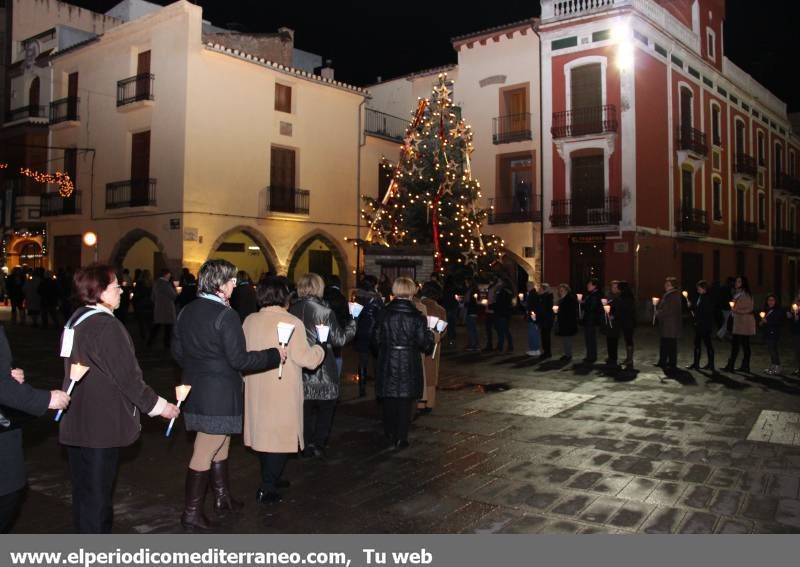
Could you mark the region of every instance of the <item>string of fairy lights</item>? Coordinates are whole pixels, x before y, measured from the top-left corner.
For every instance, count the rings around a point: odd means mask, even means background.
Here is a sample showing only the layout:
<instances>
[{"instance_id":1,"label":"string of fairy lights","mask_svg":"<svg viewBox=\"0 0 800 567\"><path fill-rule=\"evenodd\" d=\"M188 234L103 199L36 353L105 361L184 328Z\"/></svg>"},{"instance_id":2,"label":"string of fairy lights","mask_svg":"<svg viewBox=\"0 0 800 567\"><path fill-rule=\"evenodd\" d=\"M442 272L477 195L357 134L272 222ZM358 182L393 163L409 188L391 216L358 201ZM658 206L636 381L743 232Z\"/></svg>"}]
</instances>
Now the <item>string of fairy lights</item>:
<instances>
[{"instance_id":1,"label":"string of fairy lights","mask_svg":"<svg viewBox=\"0 0 800 567\"><path fill-rule=\"evenodd\" d=\"M18 171L20 175L30 178L39 183L57 185L59 194L62 198L67 198L71 196L74 190L74 183L67 173L59 171L52 173L38 171L25 167L21 167ZM9 168L8 163L0 163L0 170L5 170Z\"/></svg>"},{"instance_id":2,"label":"string of fairy lights","mask_svg":"<svg viewBox=\"0 0 800 567\"><path fill-rule=\"evenodd\" d=\"M365 197L366 207L360 212L370 229L366 241L386 246L427 243L434 244L434 259L439 270L443 272L449 263L474 265L482 258L501 258L503 242L498 236L482 234L481 229L487 218L488 210L477 208L477 200L481 197L480 184L472 175L469 156L474 151L472 128L461 118L461 109L452 103L451 82L444 73L439 76L429 99L420 99L401 147L399 162L395 164L384 158L380 166L391 174L392 181L382 201Z\"/></svg>"}]
</instances>

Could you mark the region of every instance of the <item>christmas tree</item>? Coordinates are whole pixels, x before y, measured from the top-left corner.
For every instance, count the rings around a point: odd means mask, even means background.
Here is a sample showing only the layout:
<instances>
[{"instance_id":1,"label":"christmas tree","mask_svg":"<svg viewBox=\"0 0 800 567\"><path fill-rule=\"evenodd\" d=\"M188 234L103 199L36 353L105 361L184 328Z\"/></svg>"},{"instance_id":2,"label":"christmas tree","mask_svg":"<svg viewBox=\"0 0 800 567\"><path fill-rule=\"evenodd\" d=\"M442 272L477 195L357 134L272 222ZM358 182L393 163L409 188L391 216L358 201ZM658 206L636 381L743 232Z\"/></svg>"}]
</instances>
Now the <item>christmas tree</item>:
<instances>
[{"instance_id":1,"label":"christmas tree","mask_svg":"<svg viewBox=\"0 0 800 567\"><path fill-rule=\"evenodd\" d=\"M503 241L498 237L481 233L489 211L478 207L480 184L471 174L470 155L473 150L471 127L463 120L460 108L452 103L452 83L441 73L430 99L420 99L406 134L398 162L394 164L384 159L382 167L391 169L393 179L382 201L366 197L362 214L370 229L366 241L387 246L404 245L433 245L435 263L439 271L453 273L464 266L475 272L487 269L502 256Z\"/></svg>"}]
</instances>

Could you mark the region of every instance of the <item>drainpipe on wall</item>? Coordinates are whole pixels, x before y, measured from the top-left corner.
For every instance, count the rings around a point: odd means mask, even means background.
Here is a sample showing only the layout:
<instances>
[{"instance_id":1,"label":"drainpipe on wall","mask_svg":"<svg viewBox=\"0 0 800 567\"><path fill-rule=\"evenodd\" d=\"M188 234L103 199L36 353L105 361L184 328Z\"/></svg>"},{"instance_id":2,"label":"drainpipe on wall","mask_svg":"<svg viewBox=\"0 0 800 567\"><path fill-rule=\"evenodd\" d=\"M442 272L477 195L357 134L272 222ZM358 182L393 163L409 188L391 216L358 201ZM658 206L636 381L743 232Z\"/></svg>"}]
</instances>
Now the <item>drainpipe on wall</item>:
<instances>
[{"instance_id":1,"label":"drainpipe on wall","mask_svg":"<svg viewBox=\"0 0 800 567\"><path fill-rule=\"evenodd\" d=\"M366 138L363 133L363 128L362 117L366 100L366 95L359 104L358 113L358 134L357 157L357 187L356 218L356 272L354 280L354 288L357 284L357 279L361 268L360 263L361 254L360 221L361 185L361 148L365 146L366 142Z\"/></svg>"},{"instance_id":2,"label":"drainpipe on wall","mask_svg":"<svg viewBox=\"0 0 800 567\"><path fill-rule=\"evenodd\" d=\"M541 126L543 122L543 101L542 80L542 46L541 37L534 28L534 32L539 40L539 89L540 93L539 102L539 119L540 131L539 136L540 140L539 149L539 156L540 166L539 170L540 176L540 205L541 217L540 224L540 248L539 252L540 264L540 284L545 281L544 276L544 217L545 213L544 206L543 167L544 163L543 156L543 132Z\"/></svg>"}]
</instances>

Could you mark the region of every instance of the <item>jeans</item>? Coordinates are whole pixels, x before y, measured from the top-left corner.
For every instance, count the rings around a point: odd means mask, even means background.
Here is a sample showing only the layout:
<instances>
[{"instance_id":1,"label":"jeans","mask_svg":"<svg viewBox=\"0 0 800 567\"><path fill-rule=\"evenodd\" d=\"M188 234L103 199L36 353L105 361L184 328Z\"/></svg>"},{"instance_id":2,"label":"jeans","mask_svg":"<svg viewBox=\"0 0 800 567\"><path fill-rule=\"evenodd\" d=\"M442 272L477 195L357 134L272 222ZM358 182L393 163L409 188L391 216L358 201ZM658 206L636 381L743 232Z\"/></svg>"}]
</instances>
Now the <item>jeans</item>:
<instances>
[{"instance_id":1,"label":"jeans","mask_svg":"<svg viewBox=\"0 0 800 567\"><path fill-rule=\"evenodd\" d=\"M493 336L495 325L495 317L493 313L488 313L487 311L486 316L485 325L485 329L487 337L486 348L489 349L493 349Z\"/></svg>"},{"instance_id":2,"label":"jeans","mask_svg":"<svg viewBox=\"0 0 800 567\"><path fill-rule=\"evenodd\" d=\"M369 362L372 355L368 352L359 352L358 371L359 396L366 396L366 385L368 377Z\"/></svg>"},{"instance_id":3,"label":"jeans","mask_svg":"<svg viewBox=\"0 0 800 567\"><path fill-rule=\"evenodd\" d=\"M539 328L537 324L529 319L527 328L528 346L528 351L539 352L541 349L541 336Z\"/></svg>"},{"instance_id":4,"label":"jeans","mask_svg":"<svg viewBox=\"0 0 800 567\"><path fill-rule=\"evenodd\" d=\"M408 433L410 428L412 407L414 400L411 398L382 398L383 409L384 429L385 433L392 443L408 441Z\"/></svg>"},{"instance_id":5,"label":"jeans","mask_svg":"<svg viewBox=\"0 0 800 567\"><path fill-rule=\"evenodd\" d=\"M742 368L749 369L751 352L750 343L750 336L738 335L734 334L732 337L732 344L730 356L728 363L728 367L732 368L734 366L739 353L740 347L743 351Z\"/></svg>"},{"instance_id":6,"label":"jeans","mask_svg":"<svg viewBox=\"0 0 800 567\"><path fill-rule=\"evenodd\" d=\"M562 349L566 357L572 358L573 354L573 336L562 336Z\"/></svg>"},{"instance_id":7,"label":"jeans","mask_svg":"<svg viewBox=\"0 0 800 567\"><path fill-rule=\"evenodd\" d=\"M265 492L273 493L277 491L278 483L289 456L289 453L281 453L259 452L258 455L260 460L262 484L261 489Z\"/></svg>"},{"instance_id":8,"label":"jeans","mask_svg":"<svg viewBox=\"0 0 800 567\"><path fill-rule=\"evenodd\" d=\"M343 363L343 357L341 356L337 356L339 357L335 357L335 361L337 369L337 374L340 379L342 375Z\"/></svg>"},{"instance_id":9,"label":"jeans","mask_svg":"<svg viewBox=\"0 0 800 567\"><path fill-rule=\"evenodd\" d=\"M596 325L590 324L586 324L584 328L584 335L586 351L585 360L588 362L593 362L597 360L597 348Z\"/></svg>"},{"instance_id":10,"label":"jeans","mask_svg":"<svg viewBox=\"0 0 800 567\"><path fill-rule=\"evenodd\" d=\"M458 320L459 309L457 305L447 311L447 321L448 325L447 330L447 343L455 345L456 340L456 331Z\"/></svg>"},{"instance_id":11,"label":"jeans","mask_svg":"<svg viewBox=\"0 0 800 567\"><path fill-rule=\"evenodd\" d=\"M74 526L77 533L110 533L112 528L113 510L112 504L113 486L117 473L119 457L119 448L102 449L82 447L68 447L68 453L72 487L72 509Z\"/></svg>"},{"instance_id":12,"label":"jeans","mask_svg":"<svg viewBox=\"0 0 800 567\"><path fill-rule=\"evenodd\" d=\"M304 437L305 445L307 446L312 444L321 449L326 446L331 429L335 411L336 403L336 399L332 400L305 400L303 410L304 432Z\"/></svg>"},{"instance_id":13,"label":"jeans","mask_svg":"<svg viewBox=\"0 0 800 567\"><path fill-rule=\"evenodd\" d=\"M495 327L498 337L498 344L497 346L498 350L502 350L506 339L508 340L508 349L513 351L513 342L509 327L510 322L508 317L500 316L495 315L494 319L495 323Z\"/></svg>"},{"instance_id":14,"label":"jeans","mask_svg":"<svg viewBox=\"0 0 800 567\"><path fill-rule=\"evenodd\" d=\"M477 349L479 346L479 340L477 324L477 315L467 315L465 322L468 336L468 343L467 348L472 349Z\"/></svg>"}]
</instances>

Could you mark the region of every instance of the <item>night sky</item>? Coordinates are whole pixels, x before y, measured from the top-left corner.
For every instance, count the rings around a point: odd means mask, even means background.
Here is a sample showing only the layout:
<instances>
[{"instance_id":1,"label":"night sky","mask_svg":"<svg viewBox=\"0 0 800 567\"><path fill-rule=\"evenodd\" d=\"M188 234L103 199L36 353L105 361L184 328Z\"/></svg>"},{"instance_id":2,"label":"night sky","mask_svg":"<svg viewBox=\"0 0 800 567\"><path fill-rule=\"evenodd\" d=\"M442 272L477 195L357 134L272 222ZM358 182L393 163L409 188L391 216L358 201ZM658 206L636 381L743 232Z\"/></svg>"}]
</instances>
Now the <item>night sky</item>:
<instances>
[{"instance_id":1,"label":"night sky","mask_svg":"<svg viewBox=\"0 0 800 567\"><path fill-rule=\"evenodd\" d=\"M352 2L339 0L320 3L297 0L286 2L262 0L193 0L204 8L204 18L224 28L231 24L246 32L272 32L282 25L295 29L295 47L332 59L337 79L356 85L375 83L377 75L387 79L422 69L455 62L457 57L450 44L451 37L539 15L539 4L534 0L501 0L493 11L487 2L476 9L476 4L457 4L450 2ZM800 2L780 0L728 0L725 33L725 51L727 56L788 104L790 112L800 112L800 83L798 79L796 37L800 29ZM68 0L73 4L104 13L114 6L118 0ZM150 0L165 5L172 0Z\"/></svg>"}]
</instances>

